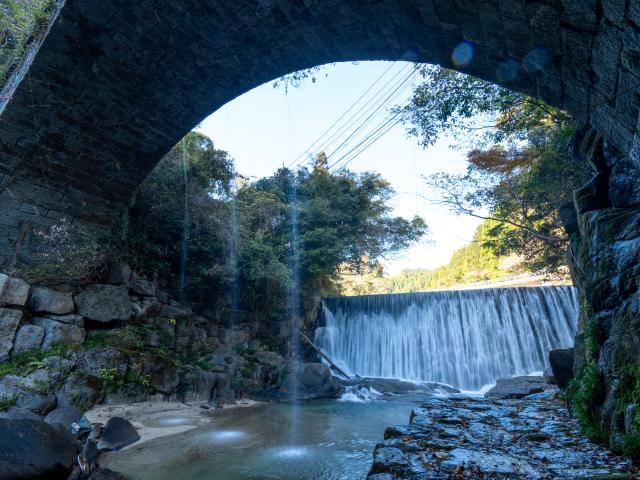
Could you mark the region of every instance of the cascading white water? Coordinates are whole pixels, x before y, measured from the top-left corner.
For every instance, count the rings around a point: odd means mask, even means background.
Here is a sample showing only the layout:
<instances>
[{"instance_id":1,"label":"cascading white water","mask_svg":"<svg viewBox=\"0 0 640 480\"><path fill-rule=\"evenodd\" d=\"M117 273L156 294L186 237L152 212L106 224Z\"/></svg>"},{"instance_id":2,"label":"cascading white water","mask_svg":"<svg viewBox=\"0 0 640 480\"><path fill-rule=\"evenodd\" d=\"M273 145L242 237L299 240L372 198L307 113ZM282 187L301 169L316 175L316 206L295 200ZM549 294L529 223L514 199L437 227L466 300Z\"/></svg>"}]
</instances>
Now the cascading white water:
<instances>
[{"instance_id":1,"label":"cascading white water","mask_svg":"<svg viewBox=\"0 0 640 480\"><path fill-rule=\"evenodd\" d=\"M476 390L500 378L545 370L549 350L573 346L578 316L578 301L574 287L552 286L456 291L449 291L328 298L323 301L323 325L316 330L316 343L339 365L352 374L369 377L383 377L444 383L463 389Z\"/></svg>"}]
</instances>

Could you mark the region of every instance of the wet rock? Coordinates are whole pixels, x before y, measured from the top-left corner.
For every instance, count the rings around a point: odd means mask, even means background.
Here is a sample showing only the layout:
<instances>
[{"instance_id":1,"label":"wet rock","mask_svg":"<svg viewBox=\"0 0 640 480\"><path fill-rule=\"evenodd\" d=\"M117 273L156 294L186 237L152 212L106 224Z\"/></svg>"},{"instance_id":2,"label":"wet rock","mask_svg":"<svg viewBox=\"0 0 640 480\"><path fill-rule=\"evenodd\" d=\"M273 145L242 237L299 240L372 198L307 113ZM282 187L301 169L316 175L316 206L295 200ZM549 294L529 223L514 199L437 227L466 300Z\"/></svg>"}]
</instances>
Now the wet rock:
<instances>
[{"instance_id":1,"label":"wet rock","mask_svg":"<svg viewBox=\"0 0 640 480\"><path fill-rule=\"evenodd\" d=\"M43 328L45 333L41 348L44 350L50 349L52 346L61 344L74 345L78 345L84 342L86 333L84 329L75 325L59 322L50 318L42 317L37 317L33 319L33 323Z\"/></svg>"},{"instance_id":2,"label":"wet rock","mask_svg":"<svg viewBox=\"0 0 640 480\"><path fill-rule=\"evenodd\" d=\"M74 309L74 304L73 299L70 293L63 292L44 287L34 287L29 303L30 310L35 313L50 313L62 315L66 314L73 313Z\"/></svg>"},{"instance_id":3,"label":"wet rock","mask_svg":"<svg viewBox=\"0 0 640 480\"><path fill-rule=\"evenodd\" d=\"M488 400L455 396L450 398L430 398L412 412L409 425L390 427L385 431L384 442L376 446L374 460L368 479L377 479L384 472L396 478L425 479L532 479L636 478L638 470L633 464L590 442L582 436L579 426L569 414L563 402L550 398L529 398L522 400Z\"/></svg>"},{"instance_id":4,"label":"wet rock","mask_svg":"<svg viewBox=\"0 0 640 480\"><path fill-rule=\"evenodd\" d=\"M0 274L0 306L5 306L5 305L21 307L25 305L28 299L30 287L25 281L16 278L10 277L4 274Z\"/></svg>"},{"instance_id":5,"label":"wet rock","mask_svg":"<svg viewBox=\"0 0 640 480\"><path fill-rule=\"evenodd\" d=\"M44 419L45 422L52 425L60 425L69 432L71 423L79 421L81 419L83 412L72 406L60 406L48 413Z\"/></svg>"},{"instance_id":6,"label":"wet rock","mask_svg":"<svg viewBox=\"0 0 640 480\"><path fill-rule=\"evenodd\" d=\"M132 271L128 264L121 262L113 262L109 265L107 273L105 277L105 283L109 284L118 285L128 285L131 279Z\"/></svg>"},{"instance_id":7,"label":"wet rock","mask_svg":"<svg viewBox=\"0 0 640 480\"><path fill-rule=\"evenodd\" d=\"M453 388L447 385L428 382L418 383L410 382L396 379L378 378L371 378L365 377L363 378L355 378L348 380L341 379L339 380L343 385L348 386L361 387L369 389L373 389L378 392L386 394L402 394L410 392L445 393L459 393L459 390Z\"/></svg>"},{"instance_id":8,"label":"wet rock","mask_svg":"<svg viewBox=\"0 0 640 480\"><path fill-rule=\"evenodd\" d=\"M21 311L4 308L0 308L0 361L3 361L7 359L12 348L14 339L18 325L22 316Z\"/></svg>"},{"instance_id":9,"label":"wet rock","mask_svg":"<svg viewBox=\"0 0 640 480\"><path fill-rule=\"evenodd\" d=\"M106 423L103 429L102 434L98 443L98 449L102 451L109 450L111 451L118 450L139 440L140 437L135 428L129 421L121 417L111 417Z\"/></svg>"},{"instance_id":10,"label":"wet rock","mask_svg":"<svg viewBox=\"0 0 640 480\"><path fill-rule=\"evenodd\" d=\"M136 294L142 296L155 296L156 290L155 283L151 281L145 279L139 278L135 278L131 285L131 290Z\"/></svg>"},{"instance_id":11,"label":"wet rock","mask_svg":"<svg viewBox=\"0 0 640 480\"><path fill-rule=\"evenodd\" d=\"M497 379L496 386L484 394L485 398L502 399L519 399L532 394L539 393L552 388L542 377L528 376L522 376L504 379Z\"/></svg>"},{"instance_id":12,"label":"wet rock","mask_svg":"<svg viewBox=\"0 0 640 480\"><path fill-rule=\"evenodd\" d=\"M280 392L284 399L289 397L293 391L297 391L298 396L298 400L304 400L316 398L336 398L343 392L344 388L340 381L332 376L327 366L320 363L304 363L286 377L282 383Z\"/></svg>"},{"instance_id":13,"label":"wet rock","mask_svg":"<svg viewBox=\"0 0 640 480\"><path fill-rule=\"evenodd\" d=\"M550 366L552 370L554 378L557 384L561 389L565 389L573 377L574 348L569 348L567 349L560 349L549 351L549 358Z\"/></svg>"},{"instance_id":14,"label":"wet rock","mask_svg":"<svg viewBox=\"0 0 640 480\"><path fill-rule=\"evenodd\" d=\"M374 452L374 458L370 473L373 474L384 472L394 475L403 475L410 465L409 461L401 450L397 448L381 446L377 446Z\"/></svg>"},{"instance_id":15,"label":"wet rock","mask_svg":"<svg viewBox=\"0 0 640 480\"><path fill-rule=\"evenodd\" d=\"M23 325L18 331L15 337L12 354L18 354L26 351L40 348L45 335L45 331L43 327L36 325L29 324L27 325Z\"/></svg>"},{"instance_id":16,"label":"wet rock","mask_svg":"<svg viewBox=\"0 0 640 480\"><path fill-rule=\"evenodd\" d=\"M42 478L54 480L67 478L75 462L77 449L72 437L63 431L40 420L22 420L0 419L0 474L0 478L9 480Z\"/></svg>"},{"instance_id":17,"label":"wet rock","mask_svg":"<svg viewBox=\"0 0 640 480\"><path fill-rule=\"evenodd\" d=\"M128 295L128 290L125 286L105 285L97 284L99 285L92 285L82 292L74 297L79 313L85 317L92 320L105 323L107 322L127 320L131 317L133 309L131 301Z\"/></svg>"}]
</instances>

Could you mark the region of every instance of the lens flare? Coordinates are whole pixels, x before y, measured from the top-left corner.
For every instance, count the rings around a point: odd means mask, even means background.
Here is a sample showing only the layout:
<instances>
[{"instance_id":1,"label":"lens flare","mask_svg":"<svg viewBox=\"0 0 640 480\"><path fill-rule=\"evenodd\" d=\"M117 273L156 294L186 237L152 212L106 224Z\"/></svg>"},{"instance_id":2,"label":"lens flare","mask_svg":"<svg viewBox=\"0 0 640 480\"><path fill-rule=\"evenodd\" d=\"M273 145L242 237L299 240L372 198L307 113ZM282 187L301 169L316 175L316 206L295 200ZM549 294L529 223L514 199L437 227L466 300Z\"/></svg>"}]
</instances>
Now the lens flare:
<instances>
[{"instance_id":1,"label":"lens flare","mask_svg":"<svg viewBox=\"0 0 640 480\"><path fill-rule=\"evenodd\" d=\"M461 68L466 67L473 61L474 53L474 47L472 43L465 41L456 46L452 54L452 61L455 66Z\"/></svg>"}]
</instances>

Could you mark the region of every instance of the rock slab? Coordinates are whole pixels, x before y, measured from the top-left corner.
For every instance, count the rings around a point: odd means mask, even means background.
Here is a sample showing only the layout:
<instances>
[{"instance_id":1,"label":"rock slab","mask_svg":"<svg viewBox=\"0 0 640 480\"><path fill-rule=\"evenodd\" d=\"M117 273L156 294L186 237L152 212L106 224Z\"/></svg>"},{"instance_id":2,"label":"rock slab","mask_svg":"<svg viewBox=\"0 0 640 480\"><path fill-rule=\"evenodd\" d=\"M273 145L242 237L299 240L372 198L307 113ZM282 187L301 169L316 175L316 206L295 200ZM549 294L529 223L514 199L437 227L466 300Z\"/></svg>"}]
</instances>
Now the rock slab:
<instances>
[{"instance_id":1,"label":"rock slab","mask_svg":"<svg viewBox=\"0 0 640 480\"><path fill-rule=\"evenodd\" d=\"M519 399L529 395L539 393L552 388L543 377L529 376L522 376L503 379L497 379L496 386L484 394L485 398L500 399Z\"/></svg>"},{"instance_id":2,"label":"rock slab","mask_svg":"<svg viewBox=\"0 0 640 480\"><path fill-rule=\"evenodd\" d=\"M390 427L385 431L384 441L375 447L373 465L368 475L368 480L395 479L482 480L495 479L508 480L612 478L637 478L638 470L633 463L615 455L605 448L594 444L583 437L577 424L570 416L563 402L548 396L544 398L528 398L521 400L492 400L460 397L442 398L431 398L412 411L409 425Z\"/></svg>"}]
</instances>

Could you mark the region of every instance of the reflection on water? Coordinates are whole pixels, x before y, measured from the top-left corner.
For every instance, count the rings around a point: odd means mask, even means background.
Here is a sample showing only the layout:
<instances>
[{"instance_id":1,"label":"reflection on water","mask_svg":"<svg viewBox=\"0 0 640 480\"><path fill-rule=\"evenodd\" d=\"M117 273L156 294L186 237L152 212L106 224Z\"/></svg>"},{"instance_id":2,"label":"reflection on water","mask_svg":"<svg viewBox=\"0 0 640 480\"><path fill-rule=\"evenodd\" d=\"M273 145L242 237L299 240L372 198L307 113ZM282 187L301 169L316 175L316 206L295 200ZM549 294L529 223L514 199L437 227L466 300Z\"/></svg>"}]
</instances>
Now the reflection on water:
<instances>
[{"instance_id":1,"label":"reflection on water","mask_svg":"<svg viewBox=\"0 0 640 480\"><path fill-rule=\"evenodd\" d=\"M104 466L123 473L130 480L183 480L296 479L339 480L364 479L371 465L373 447L382 440L385 427L395 424L405 424L408 420L410 412L419 402L419 396L396 396L364 402L313 401L299 405L297 445L289 444L290 405L278 404L261 404L251 408L231 409L215 413L213 422L190 432L153 440L143 445L109 455Z\"/></svg>"}]
</instances>

